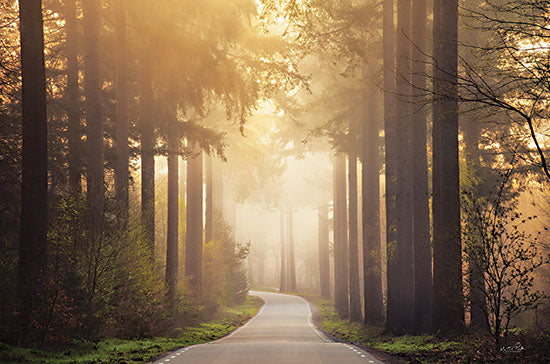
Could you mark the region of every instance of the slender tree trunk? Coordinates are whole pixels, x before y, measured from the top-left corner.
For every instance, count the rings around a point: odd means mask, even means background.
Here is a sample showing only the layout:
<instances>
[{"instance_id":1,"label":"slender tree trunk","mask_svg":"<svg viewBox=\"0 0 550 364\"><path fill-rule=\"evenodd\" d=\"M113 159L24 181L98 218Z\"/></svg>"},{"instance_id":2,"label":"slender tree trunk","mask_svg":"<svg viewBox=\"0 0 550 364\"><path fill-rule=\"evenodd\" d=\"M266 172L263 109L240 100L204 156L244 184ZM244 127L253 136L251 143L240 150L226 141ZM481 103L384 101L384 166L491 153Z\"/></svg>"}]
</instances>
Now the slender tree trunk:
<instances>
[{"instance_id":1,"label":"slender tree trunk","mask_svg":"<svg viewBox=\"0 0 550 364\"><path fill-rule=\"evenodd\" d=\"M295 257L294 241L293 210L293 206L291 205L288 210L287 219L288 244L289 246L289 287L288 287L291 292L297 292L296 278Z\"/></svg>"},{"instance_id":2,"label":"slender tree trunk","mask_svg":"<svg viewBox=\"0 0 550 364\"><path fill-rule=\"evenodd\" d=\"M42 10L41 0L26 1L19 1L22 86L22 162L20 238L18 268L18 284L21 314L20 328L25 335L29 334L25 329L34 320L31 315L43 304L43 290L47 277L47 222L48 210L47 203L48 173L47 126L44 50L44 40Z\"/></svg>"},{"instance_id":3,"label":"slender tree trunk","mask_svg":"<svg viewBox=\"0 0 550 364\"><path fill-rule=\"evenodd\" d=\"M286 271L286 257L285 240L284 217L284 213L282 207L280 210L280 243L281 253L280 276L280 292L287 292Z\"/></svg>"},{"instance_id":4,"label":"slender tree trunk","mask_svg":"<svg viewBox=\"0 0 550 364\"><path fill-rule=\"evenodd\" d=\"M221 160L217 158L213 158L212 165L212 185L213 193L212 191L213 198L212 198L214 218L223 218L223 213L224 209L223 205L223 168Z\"/></svg>"},{"instance_id":5,"label":"slender tree trunk","mask_svg":"<svg viewBox=\"0 0 550 364\"><path fill-rule=\"evenodd\" d=\"M145 51L141 58L140 83L140 122L141 144L141 218L146 240L150 248L151 256L154 260L155 246L155 161L154 157L155 137L155 130L152 111L154 108L154 100L151 75L152 69L150 56Z\"/></svg>"},{"instance_id":6,"label":"slender tree trunk","mask_svg":"<svg viewBox=\"0 0 550 364\"><path fill-rule=\"evenodd\" d=\"M377 115L377 94L373 85L367 85L366 99L364 103L367 108L363 125L362 187L363 191L362 195L363 263L364 287L364 301L365 323L376 324L384 321L383 307L381 261L380 220L380 162L379 125Z\"/></svg>"},{"instance_id":7,"label":"slender tree trunk","mask_svg":"<svg viewBox=\"0 0 550 364\"><path fill-rule=\"evenodd\" d=\"M349 204L349 244L348 248L349 266L348 276L349 292L349 317L351 321L362 321L362 314L360 293L359 274L358 249L358 224L357 201L357 156L354 154L349 156L348 163Z\"/></svg>"},{"instance_id":8,"label":"slender tree trunk","mask_svg":"<svg viewBox=\"0 0 550 364\"><path fill-rule=\"evenodd\" d=\"M484 283L484 275L482 267L470 261L468 267L468 274L470 293L470 326L485 330L489 330L489 326L484 312L487 312L487 308L486 295ZM479 177L480 173L480 161L479 138L481 132L481 128L478 121L471 118L465 118L463 124L464 149L468 171L475 177ZM478 183L474 182L472 186L473 198L481 198Z\"/></svg>"},{"instance_id":9,"label":"slender tree trunk","mask_svg":"<svg viewBox=\"0 0 550 364\"><path fill-rule=\"evenodd\" d=\"M87 155L87 197L90 216L91 241L96 242L101 234L104 205L104 171L103 132L103 122L101 92L101 80L99 66L99 40L101 24L101 4L99 0L88 0L83 2L85 54L85 85L86 107Z\"/></svg>"},{"instance_id":10,"label":"slender tree trunk","mask_svg":"<svg viewBox=\"0 0 550 364\"><path fill-rule=\"evenodd\" d=\"M185 274L188 278L193 292L199 297L201 293L202 275L203 243L203 176L203 155L201 151L195 158L188 160L187 171L187 210L186 233Z\"/></svg>"},{"instance_id":11,"label":"slender tree trunk","mask_svg":"<svg viewBox=\"0 0 550 364\"><path fill-rule=\"evenodd\" d=\"M118 214L122 222L126 222L128 218L129 198L129 156L128 133L128 87L127 64L127 35L126 12L126 2L121 0L113 2L115 17L116 55L116 152L115 175L115 186L116 198L119 209Z\"/></svg>"},{"instance_id":12,"label":"slender tree trunk","mask_svg":"<svg viewBox=\"0 0 550 364\"><path fill-rule=\"evenodd\" d=\"M165 279L168 292L168 301L173 304L177 288L178 266L178 241L179 211L178 204L179 206L178 185L179 181L178 174L179 142L176 133L170 132L167 137L168 159L168 175L167 202L168 206L167 211L167 232L166 255L166 270Z\"/></svg>"},{"instance_id":13,"label":"slender tree trunk","mask_svg":"<svg viewBox=\"0 0 550 364\"><path fill-rule=\"evenodd\" d=\"M253 268L253 264L252 259L250 254L249 253L247 261L248 271L248 280L249 286L253 284L254 284Z\"/></svg>"},{"instance_id":14,"label":"slender tree trunk","mask_svg":"<svg viewBox=\"0 0 550 364\"><path fill-rule=\"evenodd\" d=\"M205 204L205 242L209 242L212 240L213 228L214 207L214 203L213 172L213 157L210 155L205 155L205 187L206 185L205 191L206 195Z\"/></svg>"},{"instance_id":15,"label":"slender tree trunk","mask_svg":"<svg viewBox=\"0 0 550 364\"><path fill-rule=\"evenodd\" d=\"M80 107L80 100L78 66L78 46L77 13L76 0L69 0L65 2L66 35L67 71L67 98L68 104L67 108L68 128L67 139L68 137L68 150L67 155L68 159L69 181L69 186L72 193L76 194L80 194L82 189L81 179L82 171L82 155Z\"/></svg>"},{"instance_id":16,"label":"slender tree trunk","mask_svg":"<svg viewBox=\"0 0 550 364\"><path fill-rule=\"evenodd\" d=\"M344 317L349 317L349 301L348 278L348 253L347 216L346 171L346 163L345 156L340 155L335 157L334 171L335 193L335 207L334 211L335 221L334 259L335 265L335 307L339 314Z\"/></svg>"},{"instance_id":17,"label":"slender tree trunk","mask_svg":"<svg viewBox=\"0 0 550 364\"><path fill-rule=\"evenodd\" d=\"M414 0L412 14L413 18L412 41L412 75L411 82L412 86L411 93L413 99L411 160L412 172L413 204L413 225L414 265L415 305L415 332L423 332L429 330L431 322L432 286L432 267L430 235L428 173L427 158L427 122L426 113L422 104L422 100L426 86L426 43L426 21L427 15L426 0Z\"/></svg>"},{"instance_id":18,"label":"slender tree trunk","mask_svg":"<svg viewBox=\"0 0 550 364\"><path fill-rule=\"evenodd\" d=\"M433 88L434 95L433 106L433 215L434 248L433 288L433 330L457 331L463 326L464 312L462 301L462 275L460 219L458 141L457 61L458 0L434 0L434 55Z\"/></svg>"},{"instance_id":19,"label":"slender tree trunk","mask_svg":"<svg viewBox=\"0 0 550 364\"><path fill-rule=\"evenodd\" d=\"M397 273L398 277L397 305L388 306L388 310L395 310L391 315L398 318L387 329L396 334L404 334L412 332L414 328L414 269L412 215L411 154L411 143L410 138L412 133L410 100L408 96L410 92L410 70L411 0L398 0L397 5L396 62L396 90L397 96L396 111L397 115L396 122L398 126L397 141L397 162L398 174L396 182L396 233L397 241L394 258L397 264L398 269Z\"/></svg>"},{"instance_id":20,"label":"slender tree trunk","mask_svg":"<svg viewBox=\"0 0 550 364\"><path fill-rule=\"evenodd\" d=\"M396 327L398 305L398 268L396 257L396 202L397 154L397 138L396 134L397 128L395 116L395 75L394 10L394 0L384 0L383 7L383 33L384 91L384 114L386 174L385 178L386 198L386 223L387 265L387 303L386 324L387 328Z\"/></svg>"},{"instance_id":21,"label":"slender tree trunk","mask_svg":"<svg viewBox=\"0 0 550 364\"><path fill-rule=\"evenodd\" d=\"M329 246L329 227L328 206L321 206L319 209L319 259L320 281L321 296L328 299L330 298L330 269Z\"/></svg>"}]
</instances>

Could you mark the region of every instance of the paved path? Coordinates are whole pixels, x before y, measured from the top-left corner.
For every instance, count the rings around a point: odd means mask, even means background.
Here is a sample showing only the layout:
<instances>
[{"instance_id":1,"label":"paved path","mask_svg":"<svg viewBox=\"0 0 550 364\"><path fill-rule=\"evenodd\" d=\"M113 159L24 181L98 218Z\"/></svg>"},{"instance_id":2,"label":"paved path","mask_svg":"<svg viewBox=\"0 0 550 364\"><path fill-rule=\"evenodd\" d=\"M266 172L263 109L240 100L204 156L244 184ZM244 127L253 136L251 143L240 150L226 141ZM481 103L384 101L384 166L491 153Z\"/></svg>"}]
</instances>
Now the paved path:
<instances>
[{"instance_id":1,"label":"paved path","mask_svg":"<svg viewBox=\"0 0 550 364\"><path fill-rule=\"evenodd\" d=\"M300 297L275 293L259 292L250 291L250 294L261 297L265 303L256 316L246 324L229 335L215 342L187 347L174 352L154 363L165 364L192 363L203 364L209 363L238 364L284 364L289 363L302 364L325 363L345 364L362 363L383 363L361 349L351 345L333 342L327 338L314 327L311 321L311 311L308 303Z\"/></svg>"}]
</instances>

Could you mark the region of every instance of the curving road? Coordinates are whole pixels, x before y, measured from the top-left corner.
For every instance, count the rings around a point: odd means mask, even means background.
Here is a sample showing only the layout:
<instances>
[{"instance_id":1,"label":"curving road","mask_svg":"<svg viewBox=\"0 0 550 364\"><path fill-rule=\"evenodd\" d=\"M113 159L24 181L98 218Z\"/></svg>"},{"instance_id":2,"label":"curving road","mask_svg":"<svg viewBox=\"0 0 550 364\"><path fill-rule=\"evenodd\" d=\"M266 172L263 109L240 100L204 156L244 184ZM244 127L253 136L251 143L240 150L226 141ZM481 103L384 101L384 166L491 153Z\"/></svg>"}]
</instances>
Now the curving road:
<instances>
[{"instance_id":1,"label":"curving road","mask_svg":"<svg viewBox=\"0 0 550 364\"><path fill-rule=\"evenodd\" d=\"M325 363L347 364L360 363L382 363L370 354L355 346L334 342L327 338L314 327L311 321L311 311L308 303L300 297L275 293L259 292L250 291L250 294L261 297L265 303L256 316L243 326L224 338L210 343L192 346L180 349L156 361L157 364L167 364L190 363L204 364L208 363L239 364L257 363L264 364L276 364L291 363L302 364Z\"/></svg>"}]
</instances>

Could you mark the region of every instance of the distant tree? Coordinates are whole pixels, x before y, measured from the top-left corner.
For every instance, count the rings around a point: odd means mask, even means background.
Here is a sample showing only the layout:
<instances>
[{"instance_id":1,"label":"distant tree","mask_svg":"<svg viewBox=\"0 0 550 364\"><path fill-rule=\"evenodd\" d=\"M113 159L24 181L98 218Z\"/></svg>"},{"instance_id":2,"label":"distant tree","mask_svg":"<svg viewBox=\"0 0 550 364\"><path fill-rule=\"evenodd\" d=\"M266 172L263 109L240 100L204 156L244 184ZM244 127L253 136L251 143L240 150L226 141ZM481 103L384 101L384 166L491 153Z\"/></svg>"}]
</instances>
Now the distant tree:
<instances>
[{"instance_id":1,"label":"distant tree","mask_svg":"<svg viewBox=\"0 0 550 364\"><path fill-rule=\"evenodd\" d=\"M329 233L329 228L328 205L319 207L319 226L318 224L319 232L319 260L320 282L320 286L321 296L328 299L331 296L330 291L330 276Z\"/></svg>"},{"instance_id":2,"label":"distant tree","mask_svg":"<svg viewBox=\"0 0 550 364\"><path fill-rule=\"evenodd\" d=\"M382 323L384 318L383 308L380 224L380 152L378 104L379 99L375 87L371 85L365 85L364 103L365 107L362 126L362 153L361 157L362 169L362 192L363 266L364 301L365 323Z\"/></svg>"},{"instance_id":3,"label":"distant tree","mask_svg":"<svg viewBox=\"0 0 550 364\"><path fill-rule=\"evenodd\" d=\"M280 271L280 283L279 292L287 292L287 285L286 276L287 274L286 263L285 234L284 213L282 209L279 210L280 220L280 250L281 254Z\"/></svg>"},{"instance_id":4,"label":"distant tree","mask_svg":"<svg viewBox=\"0 0 550 364\"><path fill-rule=\"evenodd\" d=\"M425 332L430 329L431 319L432 281L432 264L430 234L429 199L427 154L427 116L423 104L424 90L426 86L426 29L427 9L425 0L417 0L412 2L412 33L411 37L412 45L411 83L412 107L411 161L412 197L414 263L415 322L414 327L416 332Z\"/></svg>"},{"instance_id":5,"label":"distant tree","mask_svg":"<svg viewBox=\"0 0 550 364\"><path fill-rule=\"evenodd\" d=\"M144 51L140 59L140 101L139 110L140 128L141 180L141 218L147 240L152 253L152 257L154 257L155 243L155 158L155 127L154 116L155 100L153 92L152 73L153 72L150 55L147 51Z\"/></svg>"},{"instance_id":6,"label":"distant tree","mask_svg":"<svg viewBox=\"0 0 550 364\"><path fill-rule=\"evenodd\" d=\"M450 331L458 330L463 326L464 314L462 284L462 268L459 183L458 138L457 52L458 30L458 2L454 0L434 0L434 9L433 50L434 48L433 89L434 93L433 104L433 223L433 330Z\"/></svg>"},{"instance_id":7,"label":"distant tree","mask_svg":"<svg viewBox=\"0 0 550 364\"><path fill-rule=\"evenodd\" d=\"M81 193L82 161L81 124L79 80L78 53L78 44L79 40L77 16L77 0L65 0L64 14L66 21L65 32L66 30L66 47L65 47L67 67L67 85L66 89L67 99L67 114L68 122L67 131L68 149L67 153L69 176L69 185L72 191L77 194Z\"/></svg>"},{"instance_id":8,"label":"distant tree","mask_svg":"<svg viewBox=\"0 0 550 364\"><path fill-rule=\"evenodd\" d=\"M294 212L292 204L288 206L287 219L287 231L288 239L289 255L288 259L289 267L288 265L289 275L289 279L288 290L292 292L297 292L296 275L295 259L294 228Z\"/></svg>"},{"instance_id":9,"label":"distant tree","mask_svg":"<svg viewBox=\"0 0 550 364\"><path fill-rule=\"evenodd\" d=\"M195 148L193 154L187 162L187 191L186 234L185 257L185 274L190 284L193 294L200 297L201 291L202 271L203 249L203 153Z\"/></svg>"},{"instance_id":10,"label":"distant tree","mask_svg":"<svg viewBox=\"0 0 550 364\"><path fill-rule=\"evenodd\" d=\"M128 138L129 134L128 115L128 89L127 42L126 1L117 0L113 3L115 20L116 64L116 140L115 183L116 198L119 208L119 215L122 222L126 223L128 218L129 198L129 143Z\"/></svg>"},{"instance_id":11,"label":"distant tree","mask_svg":"<svg viewBox=\"0 0 550 364\"><path fill-rule=\"evenodd\" d=\"M214 193L213 166L213 155L206 155L204 159L205 185L205 242L209 242L212 238L213 225L214 217Z\"/></svg>"},{"instance_id":12,"label":"distant tree","mask_svg":"<svg viewBox=\"0 0 550 364\"><path fill-rule=\"evenodd\" d=\"M339 314L344 317L348 317L349 313L348 265L348 234L347 213L346 172L346 162L345 155L340 154L333 157L333 173L334 193L333 197L334 205L334 263L335 307Z\"/></svg>"},{"instance_id":13,"label":"distant tree","mask_svg":"<svg viewBox=\"0 0 550 364\"><path fill-rule=\"evenodd\" d=\"M22 139L21 211L18 271L18 286L21 305L21 332L25 334L27 340L32 340L35 333L25 331L31 328L37 317L33 317L43 304L47 274L47 255L48 251L47 232L48 205L47 201L48 181L47 119L44 50L44 37L42 11L42 1L19 1L22 89Z\"/></svg>"},{"instance_id":14,"label":"distant tree","mask_svg":"<svg viewBox=\"0 0 550 364\"><path fill-rule=\"evenodd\" d=\"M166 254L166 270L165 279L168 292L168 296L169 302L173 304L176 293L178 272L178 251L179 243L178 239L179 211L179 199L178 186L179 182L178 173L178 161L180 153L180 142L178 134L175 130L177 121L175 117L171 120L171 130L167 134L167 163L168 167L167 210L167 231Z\"/></svg>"},{"instance_id":15,"label":"distant tree","mask_svg":"<svg viewBox=\"0 0 550 364\"><path fill-rule=\"evenodd\" d=\"M348 207L349 215L348 227L349 235L348 253L349 263L348 275L349 293L349 317L351 321L361 321L362 317L359 279L358 238L357 187L357 157L355 153L350 153L348 161L348 171L349 203Z\"/></svg>"},{"instance_id":16,"label":"distant tree","mask_svg":"<svg viewBox=\"0 0 550 364\"><path fill-rule=\"evenodd\" d=\"M90 243L96 244L101 234L103 224L104 202L104 159L103 136L102 89L102 80L100 72L100 53L99 42L101 26L101 2L97 0L83 1L84 37L85 50L84 55L84 72L86 107L87 180L86 180L88 205L90 217Z\"/></svg>"}]
</instances>

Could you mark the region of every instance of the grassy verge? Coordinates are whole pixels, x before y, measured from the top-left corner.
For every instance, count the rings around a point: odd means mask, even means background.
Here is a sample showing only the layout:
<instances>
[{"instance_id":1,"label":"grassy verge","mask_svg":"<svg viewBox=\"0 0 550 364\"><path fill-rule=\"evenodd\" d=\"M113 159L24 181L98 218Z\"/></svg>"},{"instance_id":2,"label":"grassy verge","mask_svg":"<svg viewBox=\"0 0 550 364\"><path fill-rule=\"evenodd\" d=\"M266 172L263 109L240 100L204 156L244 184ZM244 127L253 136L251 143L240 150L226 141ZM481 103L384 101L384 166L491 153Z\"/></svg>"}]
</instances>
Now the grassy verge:
<instances>
[{"instance_id":1,"label":"grassy verge","mask_svg":"<svg viewBox=\"0 0 550 364\"><path fill-rule=\"evenodd\" d=\"M301 295L316 307L315 321L318 327L328 335L337 340L352 343L368 349L383 360L390 363L501 363L550 363L549 335L540 334L534 335L525 331L518 339L525 347L525 351L520 354L506 355L495 354L494 345L490 337L471 333L465 333L452 338L435 335L408 335L396 337L384 334L383 326L370 326L342 319L335 311L332 301L326 300L314 295Z\"/></svg>"},{"instance_id":2,"label":"grassy verge","mask_svg":"<svg viewBox=\"0 0 550 364\"><path fill-rule=\"evenodd\" d=\"M216 319L196 326L183 329L177 338L156 338L135 340L106 339L97 343L87 342L77 342L62 351L52 352L26 348L21 348L0 344L0 363L39 363L50 364L87 363L91 364L108 363L140 363L149 361L165 353L181 347L213 341L225 336L243 324L256 314L263 302L259 297L248 296L245 302L241 305L228 308Z\"/></svg>"}]
</instances>

